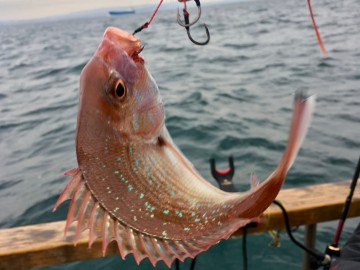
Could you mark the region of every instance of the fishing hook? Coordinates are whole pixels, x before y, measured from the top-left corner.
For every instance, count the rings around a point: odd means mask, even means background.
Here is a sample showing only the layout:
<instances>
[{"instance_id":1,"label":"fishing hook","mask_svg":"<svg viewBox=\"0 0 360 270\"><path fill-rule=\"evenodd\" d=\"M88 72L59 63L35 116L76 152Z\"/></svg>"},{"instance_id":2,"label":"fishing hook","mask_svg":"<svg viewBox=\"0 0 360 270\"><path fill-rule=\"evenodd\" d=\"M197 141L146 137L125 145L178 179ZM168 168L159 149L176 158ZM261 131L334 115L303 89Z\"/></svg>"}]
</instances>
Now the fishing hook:
<instances>
[{"instance_id":1,"label":"fishing hook","mask_svg":"<svg viewBox=\"0 0 360 270\"><path fill-rule=\"evenodd\" d=\"M210 40L210 34L208 28L206 24L204 24L205 29L206 31L207 39L203 42L199 42L194 40L191 35L190 32L190 28L189 26L185 26L187 33L188 37L190 40L192 42L197 45L201 45L200 46L208 44ZM185 24L188 24L189 22L189 12L188 14L184 8L184 14Z\"/></svg>"},{"instance_id":2,"label":"fishing hook","mask_svg":"<svg viewBox=\"0 0 360 270\"><path fill-rule=\"evenodd\" d=\"M178 24L184 27L189 27L193 25L200 19L201 15L201 9L200 0L193 0L197 3L196 4L198 11L197 17L194 21L190 23L188 19L188 21L185 20L185 23L181 20L180 15L179 9L178 7L177 20ZM184 16L185 18L186 14L188 15L188 13L186 7L186 5L184 9L183 10ZM184 3L188 0L179 0L179 2L184 2Z\"/></svg>"}]
</instances>

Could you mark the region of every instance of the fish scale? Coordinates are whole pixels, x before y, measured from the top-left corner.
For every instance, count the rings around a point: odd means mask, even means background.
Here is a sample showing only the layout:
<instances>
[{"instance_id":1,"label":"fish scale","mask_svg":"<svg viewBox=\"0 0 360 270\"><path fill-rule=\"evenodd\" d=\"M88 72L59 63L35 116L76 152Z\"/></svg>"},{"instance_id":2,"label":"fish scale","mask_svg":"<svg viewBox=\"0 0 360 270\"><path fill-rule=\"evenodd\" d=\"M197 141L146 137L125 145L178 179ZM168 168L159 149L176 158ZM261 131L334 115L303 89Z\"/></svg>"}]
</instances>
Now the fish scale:
<instances>
[{"instance_id":1,"label":"fish scale","mask_svg":"<svg viewBox=\"0 0 360 270\"><path fill-rule=\"evenodd\" d=\"M201 230L219 226L220 216L209 214L222 206L221 199L224 199L223 192L209 184L209 190L195 193L197 182L193 175L182 168L180 163L176 166L171 166L164 160L167 156L158 154L157 145L152 145L155 149L148 146L120 146L129 150L119 150L119 145L115 147L107 145L104 158L100 161L90 158L87 166L82 166L82 170L86 171L85 178L87 183L94 195L106 209L117 218L130 227L140 230L138 224L148 223L157 230L151 233L166 238L175 239L190 238L202 234ZM150 162L157 165L152 165L153 185L146 184L146 171L140 166L136 166L137 161L144 153L147 148L150 153L145 155L151 157L160 157ZM111 180L99 181L96 175L114 176ZM201 211L197 215L202 222L195 222L196 218L191 218L192 211ZM159 205L157 201L160 195L169 203ZM119 152L128 154L122 157L123 165L118 163ZM179 185L179 174L185 180L183 185ZM124 182L115 178L121 175L125 175ZM152 193L157 196L151 197L151 186L155 186ZM176 197L171 193L176 190ZM208 192L215 190L215 195ZM142 199L140 194L146 194ZM97 152L96 156L101 155ZM155 209L151 208L158 205Z\"/></svg>"},{"instance_id":2,"label":"fish scale","mask_svg":"<svg viewBox=\"0 0 360 270\"><path fill-rule=\"evenodd\" d=\"M201 253L255 219L269 206L278 193L287 173L295 158L308 128L314 105L314 97L306 98L300 92L295 95L293 116L287 146L277 168L265 181L245 193L232 193L224 192L203 179L193 166L175 145L165 126L165 113L157 85L145 66L145 62L139 54L142 42L130 34L119 29L111 27L106 30L102 41L94 56L84 68L80 77L80 92L76 142L76 148L78 167L67 172L72 178L60 196L55 208L66 199L72 199L68 213L65 234L72 222L77 221L76 241L83 230L89 229L89 246L98 238L102 239L102 250L105 255L108 244L116 240L122 259L131 253L138 264L147 257L154 266L159 261L164 261L169 268L175 259L183 260Z\"/></svg>"}]
</instances>

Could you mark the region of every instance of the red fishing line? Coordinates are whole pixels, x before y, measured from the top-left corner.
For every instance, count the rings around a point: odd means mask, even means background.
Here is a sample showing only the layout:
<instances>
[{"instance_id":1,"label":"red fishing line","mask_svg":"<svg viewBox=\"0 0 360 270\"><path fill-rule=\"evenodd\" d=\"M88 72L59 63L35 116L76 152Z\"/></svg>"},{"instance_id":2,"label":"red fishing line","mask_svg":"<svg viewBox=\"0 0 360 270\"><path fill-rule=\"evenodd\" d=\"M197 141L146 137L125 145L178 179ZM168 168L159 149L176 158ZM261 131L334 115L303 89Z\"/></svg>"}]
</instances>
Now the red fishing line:
<instances>
[{"instance_id":1,"label":"red fishing line","mask_svg":"<svg viewBox=\"0 0 360 270\"><path fill-rule=\"evenodd\" d=\"M324 45L319 32L316 24L312 10L311 4L310 0L308 0L308 5L310 13L310 14L315 31L318 42L321 50L324 56L328 55Z\"/></svg>"},{"instance_id":2,"label":"red fishing line","mask_svg":"<svg viewBox=\"0 0 360 270\"><path fill-rule=\"evenodd\" d=\"M133 34L134 35L139 32L146 28L148 28L148 27L154 18L160 7L163 2L163 0L161 0L153 13L149 20L149 21L146 22L141 26L134 31Z\"/></svg>"}]
</instances>

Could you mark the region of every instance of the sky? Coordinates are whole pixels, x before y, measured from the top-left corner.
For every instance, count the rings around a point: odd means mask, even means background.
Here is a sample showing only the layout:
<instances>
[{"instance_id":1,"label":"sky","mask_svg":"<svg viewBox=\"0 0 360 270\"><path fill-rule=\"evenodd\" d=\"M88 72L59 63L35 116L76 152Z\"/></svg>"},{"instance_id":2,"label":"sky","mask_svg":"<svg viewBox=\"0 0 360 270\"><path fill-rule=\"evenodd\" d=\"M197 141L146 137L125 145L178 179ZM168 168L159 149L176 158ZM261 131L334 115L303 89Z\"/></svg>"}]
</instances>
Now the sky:
<instances>
[{"instance_id":1,"label":"sky","mask_svg":"<svg viewBox=\"0 0 360 270\"><path fill-rule=\"evenodd\" d=\"M52 16L63 15L76 12L111 7L128 7L130 6L136 8L137 5L151 4L155 5L159 4L159 0L86 0L16 0L0 0L0 21L11 20L23 20L47 17ZM164 3L179 2L176 0L164 0ZM206 0L206 2L212 2L215 0Z\"/></svg>"},{"instance_id":2,"label":"sky","mask_svg":"<svg viewBox=\"0 0 360 270\"><path fill-rule=\"evenodd\" d=\"M132 6L136 7L137 5L152 4L157 5L159 0L0 0L0 21L9 20L16 20L40 18L59 15L63 15L75 12L110 7L125 7ZM164 3L168 2L177 2L177 0L164 0Z\"/></svg>"}]
</instances>

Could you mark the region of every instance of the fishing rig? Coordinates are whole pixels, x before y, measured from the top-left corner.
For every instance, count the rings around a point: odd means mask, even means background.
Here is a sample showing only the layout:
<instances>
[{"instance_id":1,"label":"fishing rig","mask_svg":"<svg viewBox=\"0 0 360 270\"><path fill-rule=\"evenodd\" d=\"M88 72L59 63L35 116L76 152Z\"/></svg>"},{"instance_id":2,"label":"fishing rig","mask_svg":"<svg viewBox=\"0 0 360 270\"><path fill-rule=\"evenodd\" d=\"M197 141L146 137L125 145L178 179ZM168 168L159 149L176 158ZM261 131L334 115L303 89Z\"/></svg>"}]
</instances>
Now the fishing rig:
<instances>
[{"instance_id":1,"label":"fishing rig","mask_svg":"<svg viewBox=\"0 0 360 270\"><path fill-rule=\"evenodd\" d=\"M358 179L360 175L360 156L350 185L349 193L345 201L342 213L332 243L327 246L325 252L323 252L313 249L307 247L300 242L294 237L291 229L289 217L285 207L284 207L280 201L274 199L273 204L278 206L281 210L284 219L286 231L291 241L310 256L310 266L312 270L315 270L321 267L325 270L334 269L332 267L341 257L341 250L339 245L339 241L341 236L342 230L346 220L351 203L355 188L356 188ZM233 157L231 155L228 159L229 167L223 170L217 169L215 159L211 158L210 161L210 169L213 177L223 191L232 192L238 192L233 183L233 178L235 173L235 169ZM243 237L242 235L242 248L243 270L248 270L247 245L247 229L258 225L258 222L253 222L242 228ZM196 256L191 262L189 270L194 270L196 263ZM179 260L176 260L176 270L180 270L180 264ZM360 234L360 224L356 231Z\"/></svg>"},{"instance_id":2,"label":"fishing rig","mask_svg":"<svg viewBox=\"0 0 360 270\"><path fill-rule=\"evenodd\" d=\"M201 5L200 0L194 0L197 8L197 15L194 20L190 22L190 15L188 11L186 2L192 0L179 0L177 1L184 4L183 11L184 21L181 20L180 12L178 7L177 20L178 24L186 29L188 37L192 43L201 46L208 44L210 40L210 36L209 29L205 23L204 26L206 33L206 40L201 42L194 40L190 33L190 27L196 24L199 20L201 16ZM324 56L328 55L326 50L320 35L313 13L311 4L311 0L307 0L310 15L315 32L316 36L320 49ZM160 1L151 16L149 20L133 31L133 35L134 35L149 27L159 9L163 2L163 0Z\"/></svg>"},{"instance_id":3,"label":"fishing rig","mask_svg":"<svg viewBox=\"0 0 360 270\"><path fill-rule=\"evenodd\" d=\"M190 41L197 45L202 46L208 44L210 40L210 35L209 30L206 24L204 24L205 29L207 37L205 41L201 42L194 40L190 33L190 27L194 25L194 24L198 22L201 16L201 5L200 0L194 0L196 4L197 8L198 11L197 16L191 23L190 20L190 15L187 9L187 5L186 2L192 0L178 0L179 2L183 2L184 6L183 11L184 21L181 20L179 9L178 8L177 19L178 24L186 29L188 37ZM161 0L154 11L149 20L136 29L133 33L133 35L134 35L138 33L144 29L148 28L150 24L154 18L160 7L163 2L163 0Z\"/></svg>"}]
</instances>

